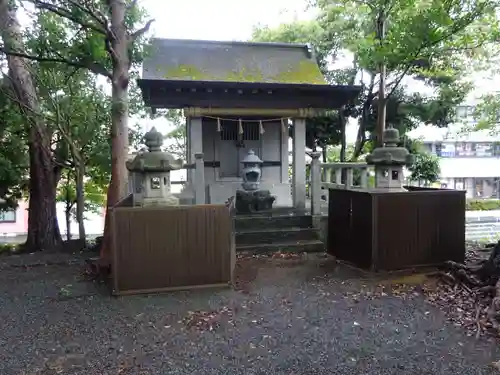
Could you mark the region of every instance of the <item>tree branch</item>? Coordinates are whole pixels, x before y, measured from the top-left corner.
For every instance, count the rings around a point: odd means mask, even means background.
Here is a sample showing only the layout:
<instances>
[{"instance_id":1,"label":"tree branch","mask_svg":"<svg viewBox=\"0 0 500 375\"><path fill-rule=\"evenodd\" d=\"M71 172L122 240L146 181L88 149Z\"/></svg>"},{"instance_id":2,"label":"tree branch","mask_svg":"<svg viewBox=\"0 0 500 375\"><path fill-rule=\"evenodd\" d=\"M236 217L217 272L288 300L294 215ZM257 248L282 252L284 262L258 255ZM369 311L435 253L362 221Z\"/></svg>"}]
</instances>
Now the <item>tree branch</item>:
<instances>
[{"instance_id":1,"label":"tree branch","mask_svg":"<svg viewBox=\"0 0 500 375\"><path fill-rule=\"evenodd\" d=\"M110 79L112 78L112 74L108 71L101 65L97 63L90 61L72 61L68 59L60 58L55 58L38 56L30 55L23 53L8 50L4 47L0 47L0 52L9 55L23 58L34 61L43 62L62 63L74 67L83 69L87 69L91 71L96 74L104 76Z\"/></svg>"},{"instance_id":2,"label":"tree branch","mask_svg":"<svg viewBox=\"0 0 500 375\"><path fill-rule=\"evenodd\" d=\"M136 7L137 5L138 0L132 0L130 4L127 6L126 10L129 11Z\"/></svg>"},{"instance_id":3,"label":"tree branch","mask_svg":"<svg viewBox=\"0 0 500 375\"><path fill-rule=\"evenodd\" d=\"M143 35L148 32L151 26L154 21L154 19L151 19L146 23L144 27L134 32L130 35L129 39L132 43L134 42Z\"/></svg>"},{"instance_id":4,"label":"tree branch","mask_svg":"<svg viewBox=\"0 0 500 375\"><path fill-rule=\"evenodd\" d=\"M91 10L89 6L88 6L88 2L85 2L87 5L86 7L80 4L81 0L65 0L68 2L72 5L76 7L88 15L92 18L102 26L104 31L106 30L107 22L108 24L107 19L103 13L99 11L95 11Z\"/></svg>"},{"instance_id":5,"label":"tree branch","mask_svg":"<svg viewBox=\"0 0 500 375\"><path fill-rule=\"evenodd\" d=\"M58 15L71 21L77 24L102 34L106 33L104 29L96 26L91 23L85 21L80 18L73 16L69 10L62 7L51 4L38 0L28 0L32 3L39 9L46 10ZM88 12L80 6L76 5L70 1L74 5L81 9L85 12L88 13Z\"/></svg>"},{"instance_id":6,"label":"tree branch","mask_svg":"<svg viewBox=\"0 0 500 375\"><path fill-rule=\"evenodd\" d=\"M391 91L387 94L385 99L388 100L393 94L399 85L410 69L412 64L408 63L402 73L395 81L391 82L388 86L392 86L392 87Z\"/></svg>"}]
</instances>

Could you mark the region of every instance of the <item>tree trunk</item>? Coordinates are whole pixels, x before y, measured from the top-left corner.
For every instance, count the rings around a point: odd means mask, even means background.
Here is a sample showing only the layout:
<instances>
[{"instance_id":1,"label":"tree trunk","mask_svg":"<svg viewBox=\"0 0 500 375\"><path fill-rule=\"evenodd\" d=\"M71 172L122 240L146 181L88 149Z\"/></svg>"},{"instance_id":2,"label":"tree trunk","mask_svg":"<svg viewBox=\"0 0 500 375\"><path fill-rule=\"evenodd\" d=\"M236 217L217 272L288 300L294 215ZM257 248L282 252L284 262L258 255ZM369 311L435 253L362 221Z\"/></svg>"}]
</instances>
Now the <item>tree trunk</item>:
<instances>
[{"instance_id":1,"label":"tree trunk","mask_svg":"<svg viewBox=\"0 0 500 375\"><path fill-rule=\"evenodd\" d=\"M66 233L66 237L67 241L71 241L71 210L73 206L73 201L70 192L69 188L71 181L70 176L71 178L71 173L69 169L66 177L65 202L65 211Z\"/></svg>"},{"instance_id":2,"label":"tree trunk","mask_svg":"<svg viewBox=\"0 0 500 375\"><path fill-rule=\"evenodd\" d=\"M366 131L368 120L369 122L370 109L372 105L374 97L373 91L375 83L375 76L372 74L368 88L368 94L366 99L363 105L361 117L356 141L353 153L352 161L356 161L361 154L364 146L366 142Z\"/></svg>"},{"instance_id":3,"label":"tree trunk","mask_svg":"<svg viewBox=\"0 0 500 375\"><path fill-rule=\"evenodd\" d=\"M382 147L384 143L383 134L385 130L386 116L386 99L385 95L386 83L386 67L385 62L382 61L379 65L379 79L378 102L378 110L376 130L376 147ZM381 46L383 45L385 38L386 18L385 13L385 9L381 9L379 12L379 16L377 22L377 37Z\"/></svg>"},{"instance_id":4,"label":"tree trunk","mask_svg":"<svg viewBox=\"0 0 500 375\"><path fill-rule=\"evenodd\" d=\"M67 241L70 241L71 239L71 210L72 206L70 202L66 202L65 212L66 228L67 233L66 236Z\"/></svg>"},{"instance_id":5,"label":"tree trunk","mask_svg":"<svg viewBox=\"0 0 500 375\"><path fill-rule=\"evenodd\" d=\"M84 189L84 185L85 165L81 162L76 169L76 218L78 223L79 235L79 240L85 247L86 243L86 237L84 221L84 206L85 202Z\"/></svg>"},{"instance_id":6,"label":"tree trunk","mask_svg":"<svg viewBox=\"0 0 500 375\"><path fill-rule=\"evenodd\" d=\"M352 160L350 161L357 161L358 158L361 154L366 143L366 123L364 119L364 114L362 114L362 117L359 124L357 136L354 149L353 152Z\"/></svg>"},{"instance_id":7,"label":"tree trunk","mask_svg":"<svg viewBox=\"0 0 500 375\"><path fill-rule=\"evenodd\" d=\"M54 190L56 197L55 201L56 209L56 213L54 219L54 230L56 238L60 238L62 244L62 236L61 234L57 216L57 188L59 184L62 174L63 168L59 166L55 166L53 170L54 180Z\"/></svg>"},{"instance_id":8,"label":"tree trunk","mask_svg":"<svg viewBox=\"0 0 500 375\"><path fill-rule=\"evenodd\" d=\"M51 131L47 127L42 118L37 94L30 71L27 67L29 63L25 59L7 54L7 60L10 77L14 86L18 102L28 121L29 127L28 137L30 168L30 183L28 231L26 247L32 251L58 248L62 242L57 223L55 177L53 170L51 147ZM6 49L22 53L24 49L21 29L16 17L15 9L9 5L9 0L0 0L0 32Z\"/></svg>"},{"instance_id":9,"label":"tree trunk","mask_svg":"<svg viewBox=\"0 0 500 375\"><path fill-rule=\"evenodd\" d=\"M103 243L101 247L101 266L108 267L111 259L110 255L111 237L108 212L110 207L112 207L127 195L128 191L128 172L126 168L126 162L128 155L128 95L129 73L130 60L129 59L129 38L127 32L125 23L126 5L123 0L109 0L109 6L111 18L111 27L114 37L111 43L112 50L108 52L112 55L113 64L112 83L112 108L111 147L112 157L111 163L112 169L110 185L108 190L107 199L107 209L105 223Z\"/></svg>"}]
</instances>

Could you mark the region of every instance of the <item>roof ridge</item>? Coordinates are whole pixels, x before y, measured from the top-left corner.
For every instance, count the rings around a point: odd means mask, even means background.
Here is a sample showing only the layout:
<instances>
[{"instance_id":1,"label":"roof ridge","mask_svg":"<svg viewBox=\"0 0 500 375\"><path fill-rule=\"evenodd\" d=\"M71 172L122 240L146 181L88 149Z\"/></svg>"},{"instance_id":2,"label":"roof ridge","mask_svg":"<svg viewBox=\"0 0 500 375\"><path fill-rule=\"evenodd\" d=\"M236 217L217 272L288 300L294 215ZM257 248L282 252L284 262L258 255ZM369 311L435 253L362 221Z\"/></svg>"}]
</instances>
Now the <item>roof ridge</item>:
<instances>
[{"instance_id":1,"label":"roof ridge","mask_svg":"<svg viewBox=\"0 0 500 375\"><path fill-rule=\"evenodd\" d=\"M236 45L254 46L269 47L296 48L301 48L310 49L312 44L304 43L295 43L273 42L242 41L234 40L214 40L192 39L170 38L166 38L154 37L150 39L153 41L164 41L184 43L186 44L190 43L194 44L199 43L209 44Z\"/></svg>"}]
</instances>

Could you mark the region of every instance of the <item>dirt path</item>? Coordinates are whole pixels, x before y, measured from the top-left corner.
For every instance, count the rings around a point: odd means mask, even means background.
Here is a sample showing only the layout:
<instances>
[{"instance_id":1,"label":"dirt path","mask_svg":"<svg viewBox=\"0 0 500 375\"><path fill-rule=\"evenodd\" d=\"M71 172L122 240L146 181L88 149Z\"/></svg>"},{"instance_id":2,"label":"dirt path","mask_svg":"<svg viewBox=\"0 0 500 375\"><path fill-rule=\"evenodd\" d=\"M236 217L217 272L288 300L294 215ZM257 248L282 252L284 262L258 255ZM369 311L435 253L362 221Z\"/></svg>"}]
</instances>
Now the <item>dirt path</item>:
<instances>
[{"instance_id":1,"label":"dirt path","mask_svg":"<svg viewBox=\"0 0 500 375\"><path fill-rule=\"evenodd\" d=\"M323 259L299 262L246 259L239 261L237 290L182 292L159 296L112 298L103 293L102 289L81 278L82 257L38 254L0 258L0 375L37 374L246 374L320 375L325 374L412 374L494 374L488 364L500 358L500 352L494 343L465 336L463 331L448 323L442 312L426 303L418 293L393 295L379 291L375 296L376 284L360 280L359 275L345 267Z\"/></svg>"}]
</instances>

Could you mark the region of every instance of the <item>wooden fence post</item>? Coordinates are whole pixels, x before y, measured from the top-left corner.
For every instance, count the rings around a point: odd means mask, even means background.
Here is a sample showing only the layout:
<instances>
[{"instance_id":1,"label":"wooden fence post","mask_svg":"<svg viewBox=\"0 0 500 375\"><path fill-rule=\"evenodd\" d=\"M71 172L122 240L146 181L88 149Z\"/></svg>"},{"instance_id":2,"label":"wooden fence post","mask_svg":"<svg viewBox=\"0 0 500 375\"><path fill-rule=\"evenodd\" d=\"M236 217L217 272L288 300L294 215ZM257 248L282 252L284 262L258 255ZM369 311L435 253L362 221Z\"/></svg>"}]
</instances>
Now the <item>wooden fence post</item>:
<instances>
[{"instance_id":1,"label":"wooden fence post","mask_svg":"<svg viewBox=\"0 0 500 375\"><path fill-rule=\"evenodd\" d=\"M206 204L205 190L206 191L204 175L204 166L203 153L195 153L195 177L194 181L195 199L195 204Z\"/></svg>"},{"instance_id":2,"label":"wooden fence post","mask_svg":"<svg viewBox=\"0 0 500 375\"><path fill-rule=\"evenodd\" d=\"M311 195L311 215L319 215L321 212L321 167L319 159L321 152L312 152L310 155L312 159L310 167L311 185L310 183Z\"/></svg>"}]
</instances>

